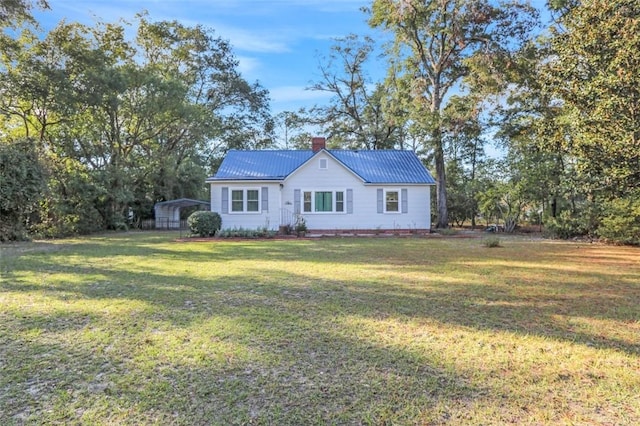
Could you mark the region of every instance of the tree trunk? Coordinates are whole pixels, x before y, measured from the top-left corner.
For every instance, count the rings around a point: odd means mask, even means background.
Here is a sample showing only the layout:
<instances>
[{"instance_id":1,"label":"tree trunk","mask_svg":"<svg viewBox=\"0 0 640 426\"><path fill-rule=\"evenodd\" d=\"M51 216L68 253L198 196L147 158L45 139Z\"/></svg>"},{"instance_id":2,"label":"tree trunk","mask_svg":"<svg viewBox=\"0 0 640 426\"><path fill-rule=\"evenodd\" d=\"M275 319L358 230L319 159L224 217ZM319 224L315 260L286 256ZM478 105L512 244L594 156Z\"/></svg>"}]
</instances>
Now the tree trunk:
<instances>
[{"instance_id":1,"label":"tree trunk","mask_svg":"<svg viewBox=\"0 0 640 426\"><path fill-rule=\"evenodd\" d=\"M434 141L436 173L437 204L438 216L436 227L440 229L448 228L448 217L447 200L446 181L444 155L442 144L442 137L439 129L434 130Z\"/></svg>"}]
</instances>

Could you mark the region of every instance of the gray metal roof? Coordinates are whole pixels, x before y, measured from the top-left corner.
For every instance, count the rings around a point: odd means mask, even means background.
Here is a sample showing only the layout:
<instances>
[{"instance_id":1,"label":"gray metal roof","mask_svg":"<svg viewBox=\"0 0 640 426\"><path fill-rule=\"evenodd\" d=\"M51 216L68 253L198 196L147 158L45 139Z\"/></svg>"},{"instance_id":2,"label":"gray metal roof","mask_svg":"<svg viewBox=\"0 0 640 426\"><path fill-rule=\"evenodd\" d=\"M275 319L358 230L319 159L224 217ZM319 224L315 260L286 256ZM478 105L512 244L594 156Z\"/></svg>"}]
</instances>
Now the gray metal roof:
<instances>
[{"instance_id":1,"label":"gray metal roof","mask_svg":"<svg viewBox=\"0 0 640 426\"><path fill-rule=\"evenodd\" d=\"M321 150L329 154L362 179L365 183L404 184L435 184L434 179L413 151L389 150ZM207 181L228 180L283 180L316 154L310 150L276 150L246 151L230 150L227 154L215 176L208 178Z\"/></svg>"},{"instance_id":2,"label":"gray metal roof","mask_svg":"<svg viewBox=\"0 0 640 426\"><path fill-rule=\"evenodd\" d=\"M198 205L207 206L211 205L209 201L205 201L185 198L171 200L160 202L155 203L154 207L159 207L163 206L172 207L177 207L181 208L184 207L188 207Z\"/></svg>"}]
</instances>

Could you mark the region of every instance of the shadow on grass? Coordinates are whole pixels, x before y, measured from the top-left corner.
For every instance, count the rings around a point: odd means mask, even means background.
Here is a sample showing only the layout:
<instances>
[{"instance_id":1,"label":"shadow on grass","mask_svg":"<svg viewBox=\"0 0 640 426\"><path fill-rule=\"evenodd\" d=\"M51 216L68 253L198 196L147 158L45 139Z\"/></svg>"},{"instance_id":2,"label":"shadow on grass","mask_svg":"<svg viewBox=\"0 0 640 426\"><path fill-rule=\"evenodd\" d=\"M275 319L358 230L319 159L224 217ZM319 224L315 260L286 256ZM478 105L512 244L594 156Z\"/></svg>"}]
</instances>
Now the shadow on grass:
<instances>
[{"instance_id":1,"label":"shadow on grass","mask_svg":"<svg viewBox=\"0 0 640 426\"><path fill-rule=\"evenodd\" d=\"M351 256L352 243L323 248L322 242L311 242L312 255L300 253L300 245L280 245L277 250L266 250L261 241L240 247L223 247L211 252L177 252L145 246L113 248L101 254L106 260L115 255L143 257L157 256L165 261L188 262L219 268L228 260L237 260L241 250L243 260L260 259L293 261L303 255L306 262L330 263L341 262L357 268L391 270L391 274L375 279L357 279L357 273L342 280L329 280L279 269L249 268L241 275L219 275L211 279L200 279L185 275L164 275L145 268L134 271L69 263L64 266L57 257L42 256L30 260L29 265L36 270L53 273L71 272L78 278L76 282L33 284L10 272L1 285L4 290L23 292L44 291L59 298L118 299L138 300L165 308L171 320L182 323L194 314L224 313L232 316L237 308L270 305L285 312L295 309L311 310L320 315L332 315L337 308L340 313L375 318L398 316L433 319L445 323L480 329L539 335L595 347L616 349L635 354L640 353L640 342L630 342L578 331L570 324L559 321L557 317L577 317L632 322L639 318L640 286L627 285L623 281L632 280L632 274L609 275L604 273L555 271L550 265L536 281L518 282L518 271L540 266L506 266L503 279L490 281L482 279L484 275L494 273L478 266L477 258L460 256L454 262L471 265L459 271L469 282L430 270L429 265L411 263L403 268L404 272L423 272L428 275L424 282L408 286L400 285L403 277L393 277L394 267L387 264L364 265L361 258ZM87 252L97 255L95 248L80 244L65 252L65 256L75 255L84 257ZM197 305L203 301L209 301L206 311L197 311ZM549 281L555 274L563 275L561 283Z\"/></svg>"},{"instance_id":2,"label":"shadow on grass","mask_svg":"<svg viewBox=\"0 0 640 426\"><path fill-rule=\"evenodd\" d=\"M428 321L480 330L539 336L638 356L640 343L579 331L557 317L584 317L625 322L638 320L640 300L640 286L623 284L633 279L635 269L596 273L550 266L532 280L522 278L524 272L556 259L557 251L530 261L515 254L490 252L508 267L501 277L493 276L502 269L483 264L488 255L469 246L454 257L425 242L402 241L386 251L370 241L340 242L315 241L155 246L153 242L128 240L80 243L13 259L4 266L0 290L7 293L30 294L66 301L140 301L150 308L133 318L115 319L108 315L60 310L46 315L26 308L4 309L0 359L4 359L0 412L0 419L13 421L25 415L25 404L40 414L65 403L71 394L79 404L106 406L98 418L108 418L107 409L127 414L127 421L172 423L176 414L194 423L274 423L303 424L350 423L389 423L411 423L429 411L442 409L441 403L474 404L496 390L473 386L452 365L430 354L350 335L338 318L390 319ZM197 359L167 361L162 355L169 345L143 336L166 322L174 329L198 329L217 317L242 325L239 331L211 330L212 338L250 349L249 356L236 361L215 359L206 351ZM159 262L189 263L202 268L224 268L225 261L242 260L315 263L319 268L351 267L356 272L342 278L327 279L291 268L246 266L241 274L217 274L209 279L160 273L146 264L131 271L110 261L117 256L130 257L132 268L143 258L157 257ZM114 330L121 325L123 329L99 343L79 338L77 344L55 341L48 333L80 334L90 328ZM52 279L57 273L73 274L73 282ZM601 260L614 262L629 261L622 254ZM40 283L27 276L36 270L44 277ZM448 420L436 413L429 416L437 422ZM138 361L139 352L157 354ZM69 411L66 420L77 419L78 412ZM455 264L458 277L445 268ZM197 349L194 343L186 341L180 344ZM106 350L121 343L121 350Z\"/></svg>"}]
</instances>

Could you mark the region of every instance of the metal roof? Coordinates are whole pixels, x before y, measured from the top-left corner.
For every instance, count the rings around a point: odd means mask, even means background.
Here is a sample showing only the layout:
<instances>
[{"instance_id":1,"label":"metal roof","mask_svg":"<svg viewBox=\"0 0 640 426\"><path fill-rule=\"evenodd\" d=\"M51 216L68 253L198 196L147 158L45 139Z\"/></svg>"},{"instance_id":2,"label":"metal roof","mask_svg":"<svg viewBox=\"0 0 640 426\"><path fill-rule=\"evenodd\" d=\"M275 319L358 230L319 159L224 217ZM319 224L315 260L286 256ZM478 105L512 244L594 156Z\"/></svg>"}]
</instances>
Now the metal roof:
<instances>
[{"instance_id":1,"label":"metal roof","mask_svg":"<svg viewBox=\"0 0 640 426\"><path fill-rule=\"evenodd\" d=\"M434 179L413 151L391 150L329 150L328 152L368 183L388 183L435 184Z\"/></svg>"},{"instance_id":2,"label":"metal roof","mask_svg":"<svg viewBox=\"0 0 640 426\"><path fill-rule=\"evenodd\" d=\"M215 176L209 178L207 181L216 180L281 180L285 178L293 171L313 156L314 152L303 150L261 150L251 151L229 150Z\"/></svg>"},{"instance_id":3,"label":"metal roof","mask_svg":"<svg viewBox=\"0 0 640 426\"><path fill-rule=\"evenodd\" d=\"M365 183L394 184L435 184L434 179L413 151L391 150L322 150L318 152L326 152L362 179ZM246 151L230 150L221 165L215 176L211 177L206 181L229 180L283 180L318 153L308 150L274 150Z\"/></svg>"},{"instance_id":4,"label":"metal roof","mask_svg":"<svg viewBox=\"0 0 640 426\"><path fill-rule=\"evenodd\" d=\"M169 207L178 207L180 208L184 207L188 207L197 205L210 206L210 201L206 201L184 198L180 198L182 199L171 200L160 202L155 203L154 207L160 207L164 206Z\"/></svg>"}]
</instances>

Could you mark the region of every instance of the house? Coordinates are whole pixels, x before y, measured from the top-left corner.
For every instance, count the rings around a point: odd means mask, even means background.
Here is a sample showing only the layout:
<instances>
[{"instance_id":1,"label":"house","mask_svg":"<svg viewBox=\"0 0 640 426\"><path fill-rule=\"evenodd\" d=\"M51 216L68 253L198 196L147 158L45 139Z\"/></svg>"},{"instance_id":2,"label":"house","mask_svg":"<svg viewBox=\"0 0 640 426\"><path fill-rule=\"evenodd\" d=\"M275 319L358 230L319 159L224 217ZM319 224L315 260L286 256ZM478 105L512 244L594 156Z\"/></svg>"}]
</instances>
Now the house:
<instances>
[{"instance_id":1,"label":"house","mask_svg":"<svg viewBox=\"0 0 640 426\"><path fill-rule=\"evenodd\" d=\"M436 182L413 151L393 150L326 150L324 138L313 138L311 150L287 150L229 151L215 175L207 179L211 187L211 210L221 215L223 229L238 228L252 229L265 228L276 231L280 226L292 225L302 217L310 231L346 231L407 230L428 232L431 225L430 211L431 188Z\"/></svg>"}]
</instances>

